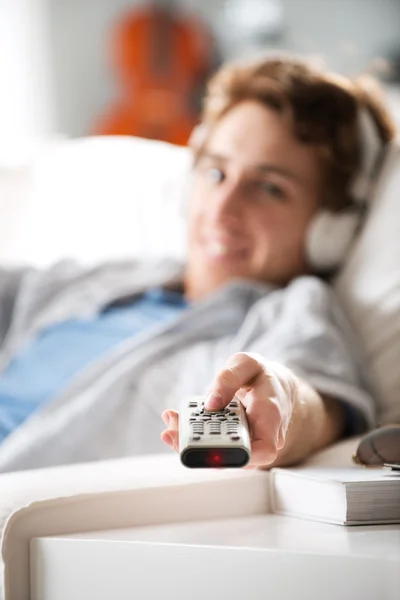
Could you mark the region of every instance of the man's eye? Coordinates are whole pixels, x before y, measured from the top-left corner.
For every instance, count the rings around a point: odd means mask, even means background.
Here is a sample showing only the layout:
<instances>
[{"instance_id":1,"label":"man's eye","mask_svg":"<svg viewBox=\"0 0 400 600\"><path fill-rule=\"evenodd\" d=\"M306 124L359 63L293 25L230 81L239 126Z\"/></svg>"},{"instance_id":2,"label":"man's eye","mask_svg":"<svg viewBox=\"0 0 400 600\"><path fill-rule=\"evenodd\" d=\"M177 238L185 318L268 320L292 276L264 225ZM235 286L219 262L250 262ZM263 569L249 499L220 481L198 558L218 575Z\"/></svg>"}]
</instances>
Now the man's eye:
<instances>
[{"instance_id":1,"label":"man's eye","mask_svg":"<svg viewBox=\"0 0 400 600\"><path fill-rule=\"evenodd\" d=\"M272 183L264 181L259 181L258 184L259 189L264 193L274 197L278 199L284 199L285 195L284 190L280 187Z\"/></svg>"},{"instance_id":2,"label":"man's eye","mask_svg":"<svg viewBox=\"0 0 400 600\"><path fill-rule=\"evenodd\" d=\"M211 167L213 168L208 168L205 172L206 177L214 183L220 183L224 180L224 176L223 172L219 169L215 167Z\"/></svg>"}]
</instances>

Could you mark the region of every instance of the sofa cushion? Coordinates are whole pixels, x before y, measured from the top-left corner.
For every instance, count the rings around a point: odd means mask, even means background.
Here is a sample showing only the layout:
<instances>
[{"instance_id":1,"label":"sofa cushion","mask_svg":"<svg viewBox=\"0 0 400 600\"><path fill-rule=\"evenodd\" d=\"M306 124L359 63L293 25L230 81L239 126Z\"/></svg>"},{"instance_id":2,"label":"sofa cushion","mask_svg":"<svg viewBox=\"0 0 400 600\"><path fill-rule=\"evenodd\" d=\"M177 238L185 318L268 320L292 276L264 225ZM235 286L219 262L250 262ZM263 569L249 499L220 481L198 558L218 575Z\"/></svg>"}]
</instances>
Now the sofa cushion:
<instances>
[{"instance_id":1,"label":"sofa cushion","mask_svg":"<svg viewBox=\"0 0 400 600\"><path fill-rule=\"evenodd\" d=\"M393 145L383 167L371 200L371 209L363 230L355 243L334 285L347 314L353 323L361 339L377 390L379 407L378 418L381 423L400 422L400 144L397 140Z\"/></svg>"}]
</instances>

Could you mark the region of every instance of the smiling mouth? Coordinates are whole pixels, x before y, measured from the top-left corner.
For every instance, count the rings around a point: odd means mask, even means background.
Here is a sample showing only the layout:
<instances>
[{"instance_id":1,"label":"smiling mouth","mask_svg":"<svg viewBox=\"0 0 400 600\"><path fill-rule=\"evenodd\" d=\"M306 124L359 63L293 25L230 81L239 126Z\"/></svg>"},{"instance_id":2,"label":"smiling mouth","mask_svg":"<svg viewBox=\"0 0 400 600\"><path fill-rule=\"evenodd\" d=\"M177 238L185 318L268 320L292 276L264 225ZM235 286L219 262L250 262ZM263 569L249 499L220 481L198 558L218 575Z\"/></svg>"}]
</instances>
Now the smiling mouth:
<instances>
[{"instance_id":1,"label":"smiling mouth","mask_svg":"<svg viewBox=\"0 0 400 600\"><path fill-rule=\"evenodd\" d=\"M246 254L246 249L242 246L238 246L233 244L225 243L217 241L203 241L202 247L208 257L215 260L236 260L245 258Z\"/></svg>"}]
</instances>

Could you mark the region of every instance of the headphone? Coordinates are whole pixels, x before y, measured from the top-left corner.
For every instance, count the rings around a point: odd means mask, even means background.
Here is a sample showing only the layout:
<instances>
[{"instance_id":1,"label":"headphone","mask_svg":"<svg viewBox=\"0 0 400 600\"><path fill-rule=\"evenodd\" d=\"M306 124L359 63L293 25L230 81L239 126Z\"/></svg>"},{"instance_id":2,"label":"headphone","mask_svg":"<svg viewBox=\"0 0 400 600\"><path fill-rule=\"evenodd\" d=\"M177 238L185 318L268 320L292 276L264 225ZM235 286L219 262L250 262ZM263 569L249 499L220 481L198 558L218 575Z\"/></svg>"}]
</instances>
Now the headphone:
<instances>
[{"instance_id":1,"label":"headphone","mask_svg":"<svg viewBox=\"0 0 400 600\"><path fill-rule=\"evenodd\" d=\"M383 147L383 143L371 114L367 108L362 106L358 109L357 122L362 151L360 168L350 185L350 195L353 200L351 205L337 212L330 211L325 209L319 211L310 224L306 236L306 254L309 264L318 272L330 272L338 268L344 260L360 228L366 213L376 170Z\"/></svg>"}]
</instances>

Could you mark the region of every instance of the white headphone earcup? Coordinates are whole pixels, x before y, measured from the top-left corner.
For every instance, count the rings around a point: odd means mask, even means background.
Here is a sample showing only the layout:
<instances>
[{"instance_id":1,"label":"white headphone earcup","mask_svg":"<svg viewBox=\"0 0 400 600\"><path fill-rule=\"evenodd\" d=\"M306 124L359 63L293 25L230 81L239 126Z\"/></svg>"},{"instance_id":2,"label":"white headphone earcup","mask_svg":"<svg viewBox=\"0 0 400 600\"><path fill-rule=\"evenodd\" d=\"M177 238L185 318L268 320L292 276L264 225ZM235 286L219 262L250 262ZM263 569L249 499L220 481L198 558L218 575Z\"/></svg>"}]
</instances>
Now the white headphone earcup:
<instances>
[{"instance_id":1,"label":"white headphone earcup","mask_svg":"<svg viewBox=\"0 0 400 600\"><path fill-rule=\"evenodd\" d=\"M334 213L329 211L323 210L316 215L309 226L306 238L306 254L311 267L319 271L328 271L337 268L343 261L355 236L360 223L360 214L356 211L344 211L340 213Z\"/></svg>"}]
</instances>

